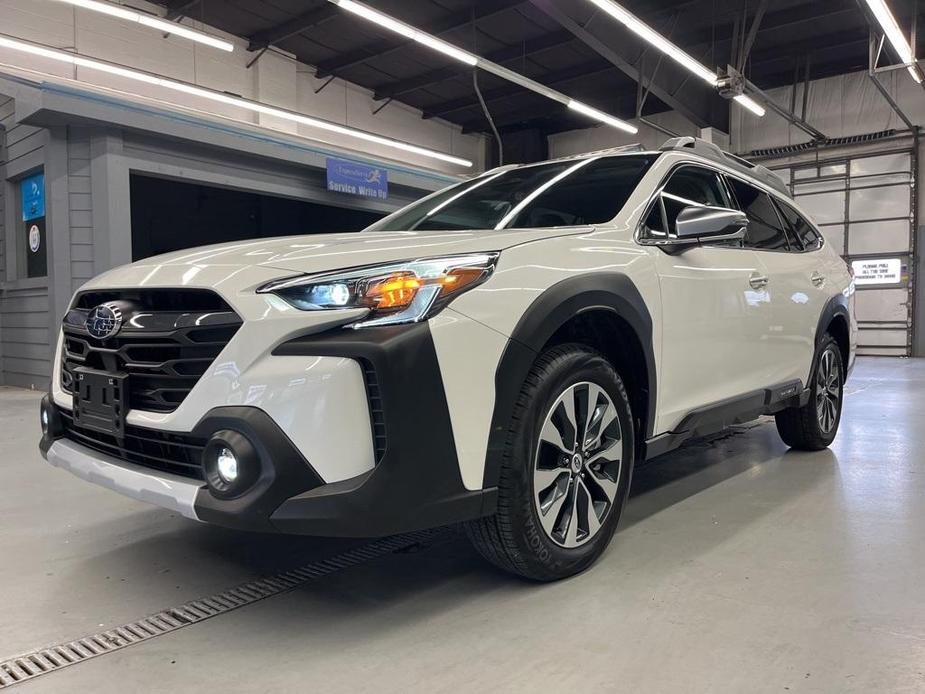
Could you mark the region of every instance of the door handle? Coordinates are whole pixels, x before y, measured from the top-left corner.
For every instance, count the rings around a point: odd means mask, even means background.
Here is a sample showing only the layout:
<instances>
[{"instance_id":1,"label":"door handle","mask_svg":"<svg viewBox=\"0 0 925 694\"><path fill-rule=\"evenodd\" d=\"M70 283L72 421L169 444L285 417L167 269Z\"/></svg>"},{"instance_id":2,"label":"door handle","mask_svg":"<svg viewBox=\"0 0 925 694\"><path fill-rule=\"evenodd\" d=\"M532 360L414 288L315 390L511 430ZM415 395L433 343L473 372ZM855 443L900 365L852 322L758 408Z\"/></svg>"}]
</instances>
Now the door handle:
<instances>
[{"instance_id":1,"label":"door handle","mask_svg":"<svg viewBox=\"0 0 925 694\"><path fill-rule=\"evenodd\" d=\"M824 275L823 275L818 272L814 272L811 277L811 281L813 285L817 287L821 287L824 283L826 279Z\"/></svg>"},{"instance_id":2,"label":"door handle","mask_svg":"<svg viewBox=\"0 0 925 694\"><path fill-rule=\"evenodd\" d=\"M766 287L769 282L768 276L763 275L759 275L753 274L749 279L749 283L752 288L756 290Z\"/></svg>"}]
</instances>

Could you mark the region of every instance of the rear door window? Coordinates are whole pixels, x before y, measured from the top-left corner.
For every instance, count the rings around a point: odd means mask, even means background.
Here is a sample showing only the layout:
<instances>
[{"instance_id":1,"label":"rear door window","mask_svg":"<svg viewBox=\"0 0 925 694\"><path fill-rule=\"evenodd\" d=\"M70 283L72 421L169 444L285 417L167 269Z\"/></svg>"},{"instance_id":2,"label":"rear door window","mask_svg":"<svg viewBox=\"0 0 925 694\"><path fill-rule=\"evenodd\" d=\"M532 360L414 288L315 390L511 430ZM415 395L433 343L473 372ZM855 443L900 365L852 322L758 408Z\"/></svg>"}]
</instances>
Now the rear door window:
<instances>
[{"instance_id":1,"label":"rear door window","mask_svg":"<svg viewBox=\"0 0 925 694\"><path fill-rule=\"evenodd\" d=\"M769 195L760 189L734 178L730 178L730 184L741 210L747 215L749 222L744 241L745 247L764 250L790 251L791 246L787 231Z\"/></svg>"},{"instance_id":2,"label":"rear door window","mask_svg":"<svg viewBox=\"0 0 925 694\"><path fill-rule=\"evenodd\" d=\"M815 250L821 247L822 243L821 237L811 224L795 210L786 203L776 200L777 204L784 218L789 224L794 236L798 239L803 250L808 251Z\"/></svg>"}]
</instances>

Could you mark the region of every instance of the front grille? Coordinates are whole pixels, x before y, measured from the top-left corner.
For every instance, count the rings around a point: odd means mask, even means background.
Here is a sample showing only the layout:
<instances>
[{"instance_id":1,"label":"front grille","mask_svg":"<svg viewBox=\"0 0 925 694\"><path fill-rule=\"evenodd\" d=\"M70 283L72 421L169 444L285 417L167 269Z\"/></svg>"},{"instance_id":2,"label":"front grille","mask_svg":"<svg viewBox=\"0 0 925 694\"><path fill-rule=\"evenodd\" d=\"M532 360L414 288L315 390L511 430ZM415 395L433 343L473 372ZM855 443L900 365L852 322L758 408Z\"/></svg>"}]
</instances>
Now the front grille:
<instances>
[{"instance_id":1,"label":"front grille","mask_svg":"<svg viewBox=\"0 0 925 694\"><path fill-rule=\"evenodd\" d=\"M240 327L241 319L218 295L202 290L136 290L120 292L88 292L79 296L64 321L64 349L61 368L62 388L73 393L74 370L81 367L112 373L128 373L128 407L134 409L164 413L175 411ZM118 303L123 314L123 328L113 337L101 340L90 336L84 324L92 307L104 302Z\"/></svg>"},{"instance_id":2,"label":"front grille","mask_svg":"<svg viewBox=\"0 0 925 694\"><path fill-rule=\"evenodd\" d=\"M206 441L183 434L178 434L132 426L125 426L125 436L121 438L75 425L71 413L60 409L65 438L74 442L110 456L151 469L175 474L204 482L201 460Z\"/></svg>"}]
</instances>

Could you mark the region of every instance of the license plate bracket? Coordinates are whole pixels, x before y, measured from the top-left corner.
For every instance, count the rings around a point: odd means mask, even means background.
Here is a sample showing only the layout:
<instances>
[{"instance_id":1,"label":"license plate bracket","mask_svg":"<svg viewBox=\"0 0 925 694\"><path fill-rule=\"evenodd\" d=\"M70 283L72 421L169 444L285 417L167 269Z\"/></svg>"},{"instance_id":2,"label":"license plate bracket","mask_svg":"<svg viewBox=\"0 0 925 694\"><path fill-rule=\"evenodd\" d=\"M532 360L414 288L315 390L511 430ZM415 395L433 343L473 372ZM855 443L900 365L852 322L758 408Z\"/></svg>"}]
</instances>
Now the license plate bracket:
<instances>
[{"instance_id":1,"label":"license plate bracket","mask_svg":"<svg viewBox=\"0 0 925 694\"><path fill-rule=\"evenodd\" d=\"M74 423L79 426L122 438L125 430L125 418L128 409L127 394L127 382L128 374L120 373L114 374L81 367L74 370L75 391L74 404Z\"/></svg>"}]
</instances>

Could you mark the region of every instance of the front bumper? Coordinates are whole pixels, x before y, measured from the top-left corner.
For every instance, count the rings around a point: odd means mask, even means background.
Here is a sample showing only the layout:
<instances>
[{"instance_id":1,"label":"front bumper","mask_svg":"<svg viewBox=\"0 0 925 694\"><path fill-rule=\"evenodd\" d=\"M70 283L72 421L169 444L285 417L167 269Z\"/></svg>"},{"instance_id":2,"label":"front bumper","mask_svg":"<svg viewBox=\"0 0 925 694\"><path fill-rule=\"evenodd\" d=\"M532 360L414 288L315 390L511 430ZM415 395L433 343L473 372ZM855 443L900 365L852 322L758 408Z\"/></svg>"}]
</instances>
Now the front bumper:
<instances>
[{"instance_id":1,"label":"front bumper","mask_svg":"<svg viewBox=\"0 0 925 694\"><path fill-rule=\"evenodd\" d=\"M375 373L387 445L373 468L347 479L325 483L307 458L266 412L254 406L225 406L211 410L186 434L202 442L221 430L243 433L257 451L260 470L253 485L236 498L218 498L204 482L146 469L65 438L58 404L47 396L42 405L49 410L51 425L40 446L49 462L87 480L202 521L245 530L342 537L377 537L465 521L495 512L496 489L470 491L463 486L442 380L428 324L420 324L377 329L374 334L340 331L297 338L278 347L271 358L339 356L360 361Z\"/></svg>"},{"instance_id":2,"label":"front bumper","mask_svg":"<svg viewBox=\"0 0 925 694\"><path fill-rule=\"evenodd\" d=\"M194 520L198 519L195 509L195 501L200 489L200 485L186 478L161 472L156 474L145 468L97 452L65 439L59 439L50 442L43 454L51 465L64 469L85 480L118 492L126 496L162 507Z\"/></svg>"}]
</instances>

